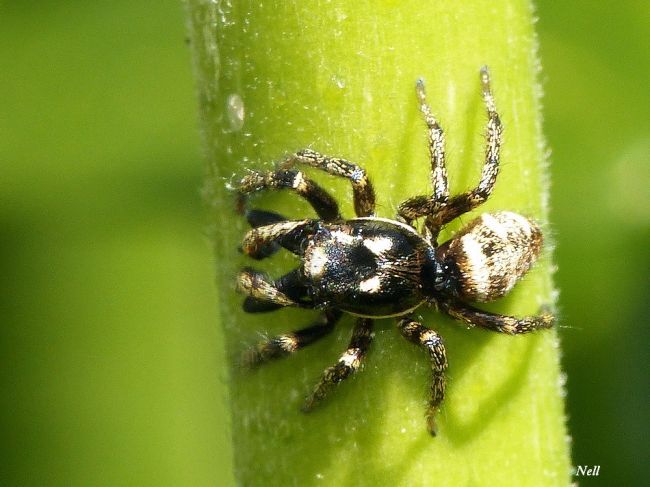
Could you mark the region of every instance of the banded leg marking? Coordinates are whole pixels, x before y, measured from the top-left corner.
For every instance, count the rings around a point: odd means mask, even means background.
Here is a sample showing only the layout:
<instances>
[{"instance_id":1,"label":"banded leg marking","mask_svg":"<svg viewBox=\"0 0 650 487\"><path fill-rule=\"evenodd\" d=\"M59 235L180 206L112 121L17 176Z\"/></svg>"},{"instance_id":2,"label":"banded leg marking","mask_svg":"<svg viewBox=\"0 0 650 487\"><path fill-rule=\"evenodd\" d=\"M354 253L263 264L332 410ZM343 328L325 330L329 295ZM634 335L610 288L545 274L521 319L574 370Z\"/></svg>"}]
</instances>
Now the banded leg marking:
<instances>
[{"instance_id":1,"label":"banded leg marking","mask_svg":"<svg viewBox=\"0 0 650 487\"><path fill-rule=\"evenodd\" d=\"M497 332L512 335L522 334L553 327L555 320L551 314L545 313L539 316L528 316L519 318L512 316L492 313L478 309L464 303L452 301L441 301L439 304L441 310L453 318L462 322L472 327L476 326Z\"/></svg>"},{"instance_id":2,"label":"banded leg marking","mask_svg":"<svg viewBox=\"0 0 650 487\"><path fill-rule=\"evenodd\" d=\"M240 198L239 205L243 209L246 197L251 193L267 189L288 189L293 191L309 202L321 219L328 221L340 219L337 202L322 188L300 171L290 170L278 170L280 171L262 172L254 172L244 177L240 182L238 189Z\"/></svg>"},{"instance_id":3,"label":"banded leg marking","mask_svg":"<svg viewBox=\"0 0 650 487\"><path fill-rule=\"evenodd\" d=\"M298 268L291 271L272 282L272 286L280 293L292 301L292 306L307 308L313 307L308 297L308 291L303 278L302 271ZM262 298L249 295L245 299L242 307L245 312L252 313L262 313L276 310L285 306L284 304L279 304L275 301L269 301L266 296Z\"/></svg>"},{"instance_id":4,"label":"banded leg marking","mask_svg":"<svg viewBox=\"0 0 650 487\"><path fill-rule=\"evenodd\" d=\"M439 208L445 205L449 198L448 177L445 162L445 140L444 133L426 101L426 94L424 82L421 78L416 85L416 93L420 104L420 108L429 131L429 149L431 164L431 179L433 191L432 196L418 196L410 198L401 203L398 208L398 216L410 225L416 219L433 213Z\"/></svg>"},{"instance_id":5,"label":"banded leg marking","mask_svg":"<svg viewBox=\"0 0 650 487\"><path fill-rule=\"evenodd\" d=\"M444 135L426 103L423 82L418 83L417 92L423 114L429 127L430 149L432 161L432 174L433 196L413 196L401 203L398 208L398 218L410 225L416 219L426 216L425 226L430 236L430 240L435 243L441 227L464 213L474 209L487 200L492 192L499 170L499 159L502 131L502 125L496 109L490 86L490 79L487 67L482 67L480 74L482 94L488 115L485 158L480 180L476 188L468 192L449 198L447 175L444 160Z\"/></svg>"},{"instance_id":6,"label":"banded leg marking","mask_svg":"<svg viewBox=\"0 0 650 487\"><path fill-rule=\"evenodd\" d=\"M305 412L309 412L325 398L337 384L344 380L358 370L364 357L365 357L372 341L373 320L365 318L359 318L356 322L353 331L351 340L347 349L340 357L337 363L325 370L319 382L315 387L311 394L307 397L302 409Z\"/></svg>"},{"instance_id":7,"label":"banded leg marking","mask_svg":"<svg viewBox=\"0 0 650 487\"><path fill-rule=\"evenodd\" d=\"M272 244L277 242L280 245L284 246L293 252L298 252L300 248L300 243L307 235L312 227L313 220L288 220L257 227L249 230L243 239L241 249L243 253L257 259L261 259L270 255L276 250Z\"/></svg>"},{"instance_id":8,"label":"banded leg marking","mask_svg":"<svg viewBox=\"0 0 650 487\"><path fill-rule=\"evenodd\" d=\"M255 228L269 225L289 220L289 219L277 213L258 209L246 210L246 218L250 226ZM280 250L281 246L278 242L272 241L261 246L252 257L258 259L269 257Z\"/></svg>"},{"instance_id":9,"label":"banded leg marking","mask_svg":"<svg viewBox=\"0 0 650 487\"><path fill-rule=\"evenodd\" d=\"M281 165L281 169L288 169L297 163L302 163L324 171L331 175L345 178L349 180L352 186L353 192L354 207L357 216L370 216L374 214L375 208L375 196L373 187L364 169L356 164L341 158L335 158L320 154L310 149L304 149L288 157Z\"/></svg>"},{"instance_id":10,"label":"banded leg marking","mask_svg":"<svg viewBox=\"0 0 650 487\"><path fill-rule=\"evenodd\" d=\"M270 360L287 356L316 341L330 333L341 316L341 312L337 310L328 310L321 314L310 326L288 333L282 334L261 342L244 352L242 356L242 364L247 367L252 368Z\"/></svg>"},{"instance_id":11,"label":"banded leg marking","mask_svg":"<svg viewBox=\"0 0 650 487\"><path fill-rule=\"evenodd\" d=\"M436 425L435 418L443 401L445 394L446 381L445 372L448 366L445 348L441 338L436 332L424 326L411 318L404 318L398 322L398 328L402 335L408 340L426 349L431 360L431 364L433 375L431 386L431 395L426 412L427 428L431 435L436 436Z\"/></svg>"},{"instance_id":12,"label":"banded leg marking","mask_svg":"<svg viewBox=\"0 0 650 487\"><path fill-rule=\"evenodd\" d=\"M429 148L431 164L431 176L433 192L432 198L433 203L436 207L444 204L447 202L449 195L447 171L445 164L445 140L444 133L438 122L433 115L429 105L426 103L426 94L424 81L420 79L416 85L416 91L420 105L420 109L423 115L429 131Z\"/></svg>"},{"instance_id":13,"label":"banded leg marking","mask_svg":"<svg viewBox=\"0 0 650 487\"><path fill-rule=\"evenodd\" d=\"M448 203L430 217L429 226L440 227L461 215L476 208L487 200L493 190L499 170L499 163L500 151L503 128L495 104L490 85L490 77L488 69L485 65L481 70L480 75L482 87L482 93L488 117L486 136L487 141L485 151L485 158L481 176L478 186L471 191L452 197Z\"/></svg>"},{"instance_id":14,"label":"banded leg marking","mask_svg":"<svg viewBox=\"0 0 650 487\"><path fill-rule=\"evenodd\" d=\"M259 271L249 268L241 270L237 278L237 290L242 293L254 299L266 302L273 303L282 307L289 306L295 306L299 304L291 299L277 288L275 284L268 275Z\"/></svg>"}]
</instances>

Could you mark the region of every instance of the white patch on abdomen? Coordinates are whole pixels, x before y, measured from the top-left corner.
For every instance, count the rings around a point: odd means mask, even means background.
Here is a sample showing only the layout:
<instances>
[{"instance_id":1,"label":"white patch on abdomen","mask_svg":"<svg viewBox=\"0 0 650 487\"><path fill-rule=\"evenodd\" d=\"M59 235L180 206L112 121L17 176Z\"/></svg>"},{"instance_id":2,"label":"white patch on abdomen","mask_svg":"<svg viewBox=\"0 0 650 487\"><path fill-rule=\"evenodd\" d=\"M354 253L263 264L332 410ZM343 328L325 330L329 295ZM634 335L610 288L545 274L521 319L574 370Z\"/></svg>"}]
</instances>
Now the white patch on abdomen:
<instances>
[{"instance_id":1,"label":"white patch on abdomen","mask_svg":"<svg viewBox=\"0 0 650 487\"><path fill-rule=\"evenodd\" d=\"M359 283L359 287L360 291L368 293L377 293L381 288L381 280L379 276L374 276L364 280Z\"/></svg>"},{"instance_id":2,"label":"white patch on abdomen","mask_svg":"<svg viewBox=\"0 0 650 487\"><path fill-rule=\"evenodd\" d=\"M337 242L347 245L352 245L355 240L355 237L343 231L339 230L335 230L331 232L332 238Z\"/></svg>"},{"instance_id":3,"label":"white patch on abdomen","mask_svg":"<svg viewBox=\"0 0 650 487\"><path fill-rule=\"evenodd\" d=\"M393 244L392 240L389 238L380 236L380 237L369 238L363 240L363 245L371 251L375 256L379 256L392 248Z\"/></svg>"},{"instance_id":4,"label":"white patch on abdomen","mask_svg":"<svg viewBox=\"0 0 650 487\"><path fill-rule=\"evenodd\" d=\"M467 264L465 268L462 270L468 284L477 295L484 296L488 294L490 282L490 269L482 247L479 241L470 233L461 237L461 247L462 251L465 255Z\"/></svg>"},{"instance_id":5,"label":"white patch on abdomen","mask_svg":"<svg viewBox=\"0 0 650 487\"><path fill-rule=\"evenodd\" d=\"M485 213L480 216L481 220L481 224L490 230L502 240L507 241L508 239L508 233L507 228L504 227L503 223L499 221L492 215Z\"/></svg>"},{"instance_id":6,"label":"white patch on abdomen","mask_svg":"<svg viewBox=\"0 0 650 487\"><path fill-rule=\"evenodd\" d=\"M324 273L328 260L327 253L321 248L317 247L312 250L309 256L305 269L307 274L313 277L319 277Z\"/></svg>"}]
</instances>

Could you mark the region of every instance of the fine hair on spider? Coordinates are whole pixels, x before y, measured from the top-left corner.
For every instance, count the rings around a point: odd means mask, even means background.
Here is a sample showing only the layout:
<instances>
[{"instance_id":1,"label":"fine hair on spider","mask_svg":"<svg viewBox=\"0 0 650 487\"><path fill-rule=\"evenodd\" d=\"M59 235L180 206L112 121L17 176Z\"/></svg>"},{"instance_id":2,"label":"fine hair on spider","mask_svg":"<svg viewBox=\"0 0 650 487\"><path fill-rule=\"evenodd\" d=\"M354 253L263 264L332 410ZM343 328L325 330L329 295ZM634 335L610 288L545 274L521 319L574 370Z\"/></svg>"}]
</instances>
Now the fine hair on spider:
<instances>
[{"instance_id":1,"label":"fine hair on spider","mask_svg":"<svg viewBox=\"0 0 650 487\"><path fill-rule=\"evenodd\" d=\"M446 224L483 204L491 195L498 175L502 127L492 94L488 69L484 66L480 72L482 95L487 113L485 156L479 184L471 190L451 196L448 188L444 133L427 102L424 81L419 79L416 84L417 100L428 130L432 193L408 198L399 205L394 220L375 216L375 192L364 168L347 160L321 154L309 149L298 151L281 162L274 171L250 172L236 186L239 206L252 228L243 237L241 252L254 259L265 259L283 248L299 257L299 266L277 279L251 268L244 268L237 277L237 289L246 295L242 308L249 313L269 312L285 307L314 309L320 312L309 325L259 342L244 353L244 364L253 367L272 359L289 355L331 333L344 312L356 317L348 347L335 364L327 368L304 402L303 410L308 412L324 399L335 386L358 370L372 342L374 319L395 317L400 335L428 352L433 375L426 413L427 430L436 435L436 416L445 395L447 360L444 342L437 332L421 323L412 313L421 305L430 305L465 325L515 335L553 327L553 315L516 317L483 311L469 304L491 302L506 295L529 269L539 255L543 239L539 226L530 219L510 211L484 213L471 221L449 240L439 243L438 236ZM318 217L293 220L274 212L247 208L248 197L255 192L284 189L296 193L311 205ZM333 196L296 167L301 165L309 166L350 181L356 218L344 219ZM421 234L413 224L420 218L424 222Z\"/></svg>"}]
</instances>

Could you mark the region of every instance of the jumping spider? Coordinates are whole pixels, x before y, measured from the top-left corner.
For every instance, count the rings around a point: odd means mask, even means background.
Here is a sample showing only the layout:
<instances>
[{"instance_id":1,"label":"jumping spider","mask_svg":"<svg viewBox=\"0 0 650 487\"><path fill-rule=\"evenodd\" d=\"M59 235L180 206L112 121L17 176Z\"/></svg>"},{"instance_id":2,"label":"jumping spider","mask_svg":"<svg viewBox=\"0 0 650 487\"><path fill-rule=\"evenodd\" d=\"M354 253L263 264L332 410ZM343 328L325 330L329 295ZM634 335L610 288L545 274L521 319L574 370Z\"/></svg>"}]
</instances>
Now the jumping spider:
<instances>
[{"instance_id":1,"label":"jumping spider","mask_svg":"<svg viewBox=\"0 0 650 487\"><path fill-rule=\"evenodd\" d=\"M502 128L492 95L488 70L485 66L480 73L482 92L488 115L485 160L479 185L470 191L451 197L448 189L443 132L426 102L423 80L417 82L416 89L421 111L428 127L433 194L409 198L399 205L395 221L374 216L376 194L363 168L346 160L325 156L308 149L297 152L282 162L276 171L251 173L242 179L238 187L241 210L249 193L269 189L288 189L307 199L320 219L291 220L269 211L250 210L245 213L252 228L244 237L241 248L245 254L255 259L267 258L282 247L301 258L299 267L276 280L257 270L243 269L238 277L238 289L247 295L242 308L249 313L265 312L288 306L321 310L321 314L310 326L263 341L245 353L245 362L251 366L292 353L330 333L344 311L357 317L348 348L334 365L325 370L320 381L305 401L303 410L309 411L323 399L335 385L357 371L371 344L374 318L396 317L398 330L408 340L424 348L430 356L433 378L426 416L428 432L436 434L435 416L444 398L447 361L444 345L439 335L416 320L411 313L425 302L465 324L512 335L525 333L553 326L553 317L547 314L520 318L486 312L471 306L466 302L489 302L506 295L536 260L542 244L542 233L534 222L518 214L505 211L478 216L449 240L439 245L437 239L442 226L485 202L491 194L498 173ZM292 169L299 162L351 181L356 218L346 221L340 214L335 199L302 172ZM413 222L424 217L422 234L418 233Z\"/></svg>"}]
</instances>

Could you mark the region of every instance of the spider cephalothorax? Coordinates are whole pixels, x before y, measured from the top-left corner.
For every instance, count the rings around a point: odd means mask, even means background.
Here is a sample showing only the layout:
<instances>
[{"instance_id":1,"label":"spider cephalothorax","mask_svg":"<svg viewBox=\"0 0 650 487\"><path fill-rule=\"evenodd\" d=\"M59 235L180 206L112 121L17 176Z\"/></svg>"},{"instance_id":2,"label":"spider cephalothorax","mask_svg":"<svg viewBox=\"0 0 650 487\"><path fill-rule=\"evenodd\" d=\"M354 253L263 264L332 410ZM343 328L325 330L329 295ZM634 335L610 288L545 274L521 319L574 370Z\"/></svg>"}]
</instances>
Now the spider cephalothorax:
<instances>
[{"instance_id":1,"label":"spider cephalothorax","mask_svg":"<svg viewBox=\"0 0 650 487\"><path fill-rule=\"evenodd\" d=\"M542 233L534 222L518 214L506 211L480 215L449 240L439 245L437 239L442 226L486 201L492 191L498 173L502 126L495 108L487 68L481 70L482 91L488 114L486 155L480 182L472 191L449 197L444 156L444 135L425 100L424 83L418 80L417 90L420 106L429 130L433 194L409 198L399 205L396 220L374 217L375 198L372 186L363 168L348 161L319 154L311 150L300 151L287 158L276 171L248 174L238 185L241 207L249 193L266 189L288 189L306 198L320 219L289 220L275 213L259 210L247 210L247 218L253 228L243 238L242 251L254 259L266 258L282 247L301 257L300 266L276 280L252 269L243 269L238 278L238 289L247 295L243 310L254 313L270 311L288 306L322 310L319 318L310 326L266 340L247 351L244 359L249 366L292 353L329 333L344 312L358 316L349 346L334 366L328 368L306 401L303 410L309 410L325 397L331 388L357 370L371 343L373 318L397 317L399 330L404 337L426 349L430 356L433 372L432 392L427 411L428 431L435 435L435 415L444 397L447 362L444 345L436 332L422 325L410 313L422 304L428 303L465 324L508 334L519 334L553 326L553 317L548 315L519 318L486 312L470 306L467 302L487 302L504 296L527 271L538 256L542 242ZM357 219L343 220L333 198L303 173L292 169L298 162L350 180ZM423 233L418 233L412 222L424 217Z\"/></svg>"}]
</instances>

